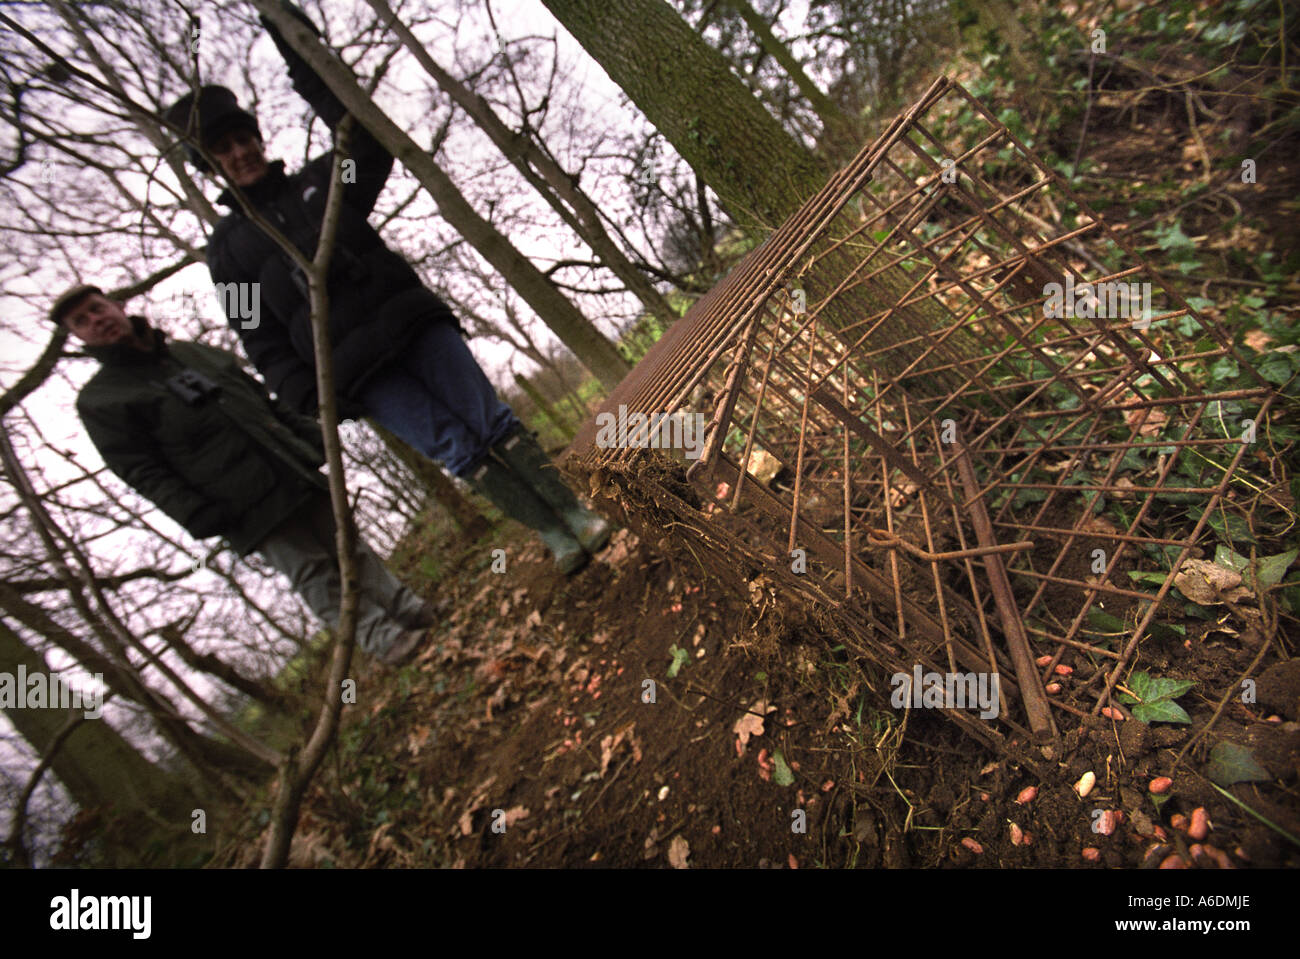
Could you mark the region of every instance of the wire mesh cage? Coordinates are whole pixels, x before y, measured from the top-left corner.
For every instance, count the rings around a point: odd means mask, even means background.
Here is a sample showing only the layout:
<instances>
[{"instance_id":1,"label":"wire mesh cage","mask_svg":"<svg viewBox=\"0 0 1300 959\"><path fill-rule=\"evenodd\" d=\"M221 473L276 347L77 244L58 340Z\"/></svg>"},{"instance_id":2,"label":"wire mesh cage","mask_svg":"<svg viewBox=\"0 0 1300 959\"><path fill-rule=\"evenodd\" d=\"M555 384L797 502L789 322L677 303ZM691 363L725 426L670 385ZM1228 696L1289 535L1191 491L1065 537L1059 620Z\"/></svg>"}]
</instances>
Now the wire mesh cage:
<instances>
[{"instance_id":1,"label":"wire mesh cage","mask_svg":"<svg viewBox=\"0 0 1300 959\"><path fill-rule=\"evenodd\" d=\"M995 717L945 702L942 708L973 735L1000 742L1008 729L1042 743L1058 735L1060 719L1124 708L1110 699L1144 638L1161 629L1176 576L1186 576L1207 527L1246 492L1267 485L1250 477L1262 454L1273 390L1257 373L1248 388L1209 392L1211 364L1242 361L1222 327L1195 312L1168 281L959 83L942 78L670 329L580 434L573 448L597 498L614 490L630 523L675 538L699 564L734 579L759 605L796 602L821 625L896 676L916 670L995 675L1002 693ZM651 450L690 445L686 416L700 421L703 436L670 467Z\"/></svg>"}]
</instances>

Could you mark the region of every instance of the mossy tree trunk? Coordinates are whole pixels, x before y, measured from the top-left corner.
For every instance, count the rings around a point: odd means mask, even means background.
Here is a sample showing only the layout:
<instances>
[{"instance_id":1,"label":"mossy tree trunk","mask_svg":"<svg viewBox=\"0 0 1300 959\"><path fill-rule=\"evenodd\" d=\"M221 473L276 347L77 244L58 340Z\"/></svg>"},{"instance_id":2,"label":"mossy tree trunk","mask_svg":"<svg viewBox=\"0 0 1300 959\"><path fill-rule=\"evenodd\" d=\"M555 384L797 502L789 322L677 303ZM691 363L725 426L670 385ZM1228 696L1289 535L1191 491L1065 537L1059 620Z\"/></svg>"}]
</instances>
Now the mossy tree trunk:
<instances>
[{"instance_id":1,"label":"mossy tree trunk","mask_svg":"<svg viewBox=\"0 0 1300 959\"><path fill-rule=\"evenodd\" d=\"M70 733L49 759L49 767L83 810L100 810L114 837L122 842L109 845L134 861L146 844L161 843L164 851L190 834L191 811L202 805L185 781L148 760L101 717L86 719ZM5 717L42 758L76 712L48 706L48 700L44 708L18 708L17 702L4 709ZM17 679L21 668L26 677L43 676L47 696L53 677L43 658L6 625L0 621L0 671ZM91 707L83 703L82 716Z\"/></svg>"},{"instance_id":2,"label":"mossy tree trunk","mask_svg":"<svg viewBox=\"0 0 1300 959\"><path fill-rule=\"evenodd\" d=\"M716 193L722 205L742 226L775 228L824 183L827 173L809 151L788 134L732 72L725 58L696 34L689 25L665 0L543 0L544 4Z\"/></svg>"}]
</instances>

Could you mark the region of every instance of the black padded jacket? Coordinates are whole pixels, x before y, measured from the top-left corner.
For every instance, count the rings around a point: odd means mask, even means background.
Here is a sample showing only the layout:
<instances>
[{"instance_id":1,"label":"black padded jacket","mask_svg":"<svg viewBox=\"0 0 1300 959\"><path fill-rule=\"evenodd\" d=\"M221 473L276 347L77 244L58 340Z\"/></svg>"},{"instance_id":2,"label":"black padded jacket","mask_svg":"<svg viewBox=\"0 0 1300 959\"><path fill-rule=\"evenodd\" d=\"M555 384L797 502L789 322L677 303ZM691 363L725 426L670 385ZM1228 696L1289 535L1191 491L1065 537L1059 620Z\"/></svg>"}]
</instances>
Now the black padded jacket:
<instances>
[{"instance_id":1,"label":"black padded jacket","mask_svg":"<svg viewBox=\"0 0 1300 959\"><path fill-rule=\"evenodd\" d=\"M424 285L408 262L386 245L367 220L393 166L393 157L359 124L351 136L350 165L343 172L343 205L329 280L330 328L337 397L343 417L359 415L356 399L362 386L403 352L422 327L437 321L457 322L448 305ZM209 242L208 265L231 327L238 333L249 357L276 395L295 411L314 415L319 408L306 278L279 246L246 216L230 189L217 201L233 210L215 228ZM316 251L332 169L332 151L311 161L296 173L286 173L283 162L272 163L266 176L243 191L254 207L311 259ZM269 32L284 56L295 88L333 131L347 110L306 62L298 57L273 28Z\"/></svg>"}]
</instances>

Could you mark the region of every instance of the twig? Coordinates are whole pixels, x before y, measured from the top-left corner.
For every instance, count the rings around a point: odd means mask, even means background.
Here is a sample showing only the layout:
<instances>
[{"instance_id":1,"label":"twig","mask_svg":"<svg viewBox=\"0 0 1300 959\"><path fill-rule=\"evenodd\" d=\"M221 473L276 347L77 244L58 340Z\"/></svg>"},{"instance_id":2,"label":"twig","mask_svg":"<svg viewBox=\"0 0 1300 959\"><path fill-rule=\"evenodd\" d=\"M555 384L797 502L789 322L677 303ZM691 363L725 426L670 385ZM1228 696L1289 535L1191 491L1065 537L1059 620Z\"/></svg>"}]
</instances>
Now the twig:
<instances>
[{"instance_id":1,"label":"twig","mask_svg":"<svg viewBox=\"0 0 1300 959\"><path fill-rule=\"evenodd\" d=\"M347 114L335 130L335 154L318 247L308 270L310 311L317 370L317 388L321 411L321 428L326 453L330 494L334 517L341 587L340 612L330 673L318 720L300 756L292 749L284 759L261 868L282 868L287 862L303 796L334 739L342 710L341 687L350 664L355 640L359 590L355 527L349 506L338 431L337 401L334 388L333 355L329 332L328 267L334 251L343 200L342 166L355 118Z\"/></svg>"},{"instance_id":2,"label":"twig","mask_svg":"<svg viewBox=\"0 0 1300 959\"><path fill-rule=\"evenodd\" d=\"M1088 67L1087 86L1087 95L1079 138L1072 166L1072 176L1077 173L1081 159L1086 133L1088 128L1093 98L1092 80L1097 56L1094 49L1090 54Z\"/></svg>"},{"instance_id":3,"label":"twig","mask_svg":"<svg viewBox=\"0 0 1300 959\"><path fill-rule=\"evenodd\" d=\"M30 798L44 773L52 763L60 749L71 735L87 717L83 715L72 714L43 751L42 758L31 774L15 805L10 834L3 844L11 848L16 862L20 867L30 867L31 863L23 838L27 809Z\"/></svg>"},{"instance_id":4,"label":"twig","mask_svg":"<svg viewBox=\"0 0 1300 959\"><path fill-rule=\"evenodd\" d=\"M1240 688L1242 683L1247 679L1257 666L1266 652L1271 647L1273 635L1277 630L1273 630L1262 645L1254 659L1239 679L1228 690L1224 695L1209 720L1184 746L1175 759L1174 769L1178 768L1189 749L1207 733L1217 720L1228 702Z\"/></svg>"},{"instance_id":5,"label":"twig","mask_svg":"<svg viewBox=\"0 0 1300 959\"><path fill-rule=\"evenodd\" d=\"M1202 138L1196 121L1195 110L1192 100L1192 94L1189 89L1184 96L1190 130L1199 150L1202 164L1204 171L1202 181L1208 183L1212 175L1212 166L1208 151Z\"/></svg>"},{"instance_id":6,"label":"twig","mask_svg":"<svg viewBox=\"0 0 1300 959\"><path fill-rule=\"evenodd\" d=\"M1211 786L1228 799L1258 820L1294 844L1300 847L1300 839L1294 836L1275 824L1215 783L1211 782Z\"/></svg>"}]
</instances>

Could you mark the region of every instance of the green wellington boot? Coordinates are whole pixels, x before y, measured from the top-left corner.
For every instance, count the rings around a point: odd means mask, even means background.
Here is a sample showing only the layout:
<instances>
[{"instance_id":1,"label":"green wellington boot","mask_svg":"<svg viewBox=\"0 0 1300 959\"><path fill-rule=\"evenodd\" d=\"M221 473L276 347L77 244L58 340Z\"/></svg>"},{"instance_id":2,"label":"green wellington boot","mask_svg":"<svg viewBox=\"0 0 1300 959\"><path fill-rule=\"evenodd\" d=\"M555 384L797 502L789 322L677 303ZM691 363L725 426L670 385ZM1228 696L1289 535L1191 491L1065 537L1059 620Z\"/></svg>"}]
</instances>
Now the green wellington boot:
<instances>
[{"instance_id":1,"label":"green wellington boot","mask_svg":"<svg viewBox=\"0 0 1300 959\"><path fill-rule=\"evenodd\" d=\"M522 427L498 443L494 448L517 475L535 491L567 525L586 551L594 554L605 547L615 528L605 519L580 504L560 473L537 442L533 434Z\"/></svg>"},{"instance_id":2,"label":"green wellington boot","mask_svg":"<svg viewBox=\"0 0 1300 959\"><path fill-rule=\"evenodd\" d=\"M537 531L554 557L556 568L567 576L586 566L588 556L582 545L545 501L536 494L526 481L515 475L514 471L489 454L488 458L465 479L478 492L502 510L506 515Z\"/></svg>"}]
</instances>

